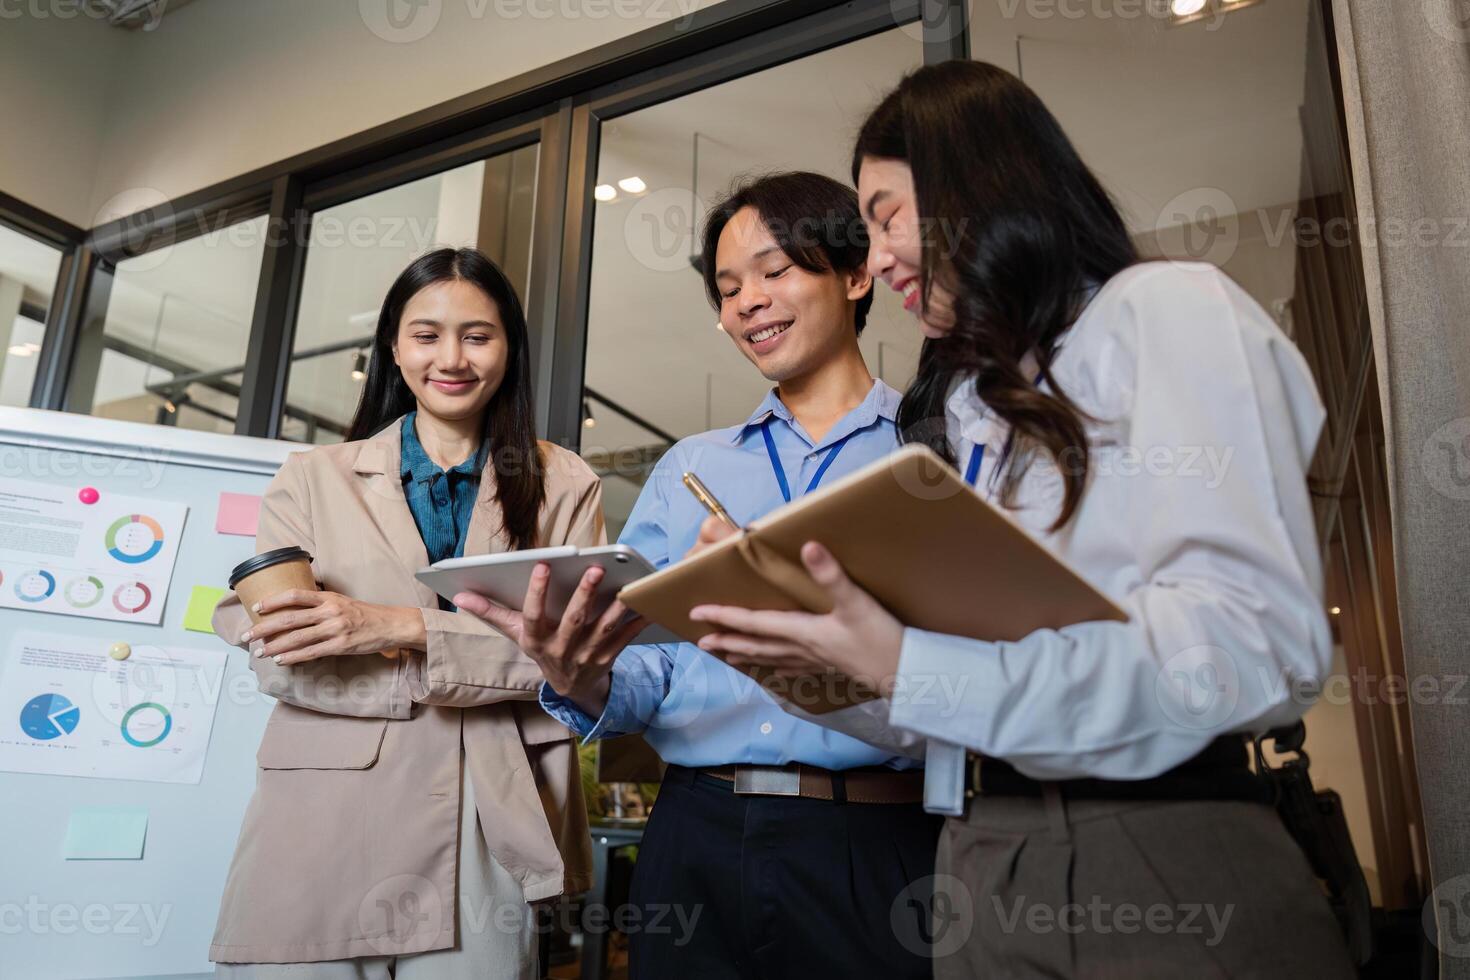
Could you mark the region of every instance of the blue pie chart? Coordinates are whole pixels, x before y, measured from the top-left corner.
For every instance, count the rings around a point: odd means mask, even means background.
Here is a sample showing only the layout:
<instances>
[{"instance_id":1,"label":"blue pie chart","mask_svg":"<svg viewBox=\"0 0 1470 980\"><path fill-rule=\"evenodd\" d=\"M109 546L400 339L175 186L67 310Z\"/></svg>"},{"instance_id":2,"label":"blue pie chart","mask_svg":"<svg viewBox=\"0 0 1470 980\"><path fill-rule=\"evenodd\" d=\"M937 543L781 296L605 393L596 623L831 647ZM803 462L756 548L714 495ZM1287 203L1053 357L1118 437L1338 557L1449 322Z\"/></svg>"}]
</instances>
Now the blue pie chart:
<instances>
[{"instance_id":1,"label":"blue pie chart","mask_svg":"<svg viewBox=\"0 0 1470 980\"><path fill-rule=\"evenodd\" d=\"M80 720L80 709L61 694L46 693L34 697L25 704L20 713L20 725L26 735L36 740L51 740L74 731Z\"/></svg>"}]
</instances>

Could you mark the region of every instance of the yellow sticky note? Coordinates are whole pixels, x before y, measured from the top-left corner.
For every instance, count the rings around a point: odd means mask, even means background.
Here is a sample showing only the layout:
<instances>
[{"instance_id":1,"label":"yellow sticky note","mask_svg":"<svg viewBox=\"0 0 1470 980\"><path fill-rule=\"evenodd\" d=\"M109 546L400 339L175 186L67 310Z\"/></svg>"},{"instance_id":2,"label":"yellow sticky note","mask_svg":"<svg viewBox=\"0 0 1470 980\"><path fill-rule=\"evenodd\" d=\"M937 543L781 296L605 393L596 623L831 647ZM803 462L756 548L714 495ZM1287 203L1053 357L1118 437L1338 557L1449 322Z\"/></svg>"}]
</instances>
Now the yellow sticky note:
<instances>
[{"instance_id":1,"label":"yellow sticky note","mask_svg":"<svg viewBox=\"0 0 1470 980\"><path fill-rule=\"evenodd\" d=\"M185 614L183 625L186 630L210 633L214 632L211 621L215 608L228 592L224 589L206 586L193 586Z\"/></svg>"}]
</instances>

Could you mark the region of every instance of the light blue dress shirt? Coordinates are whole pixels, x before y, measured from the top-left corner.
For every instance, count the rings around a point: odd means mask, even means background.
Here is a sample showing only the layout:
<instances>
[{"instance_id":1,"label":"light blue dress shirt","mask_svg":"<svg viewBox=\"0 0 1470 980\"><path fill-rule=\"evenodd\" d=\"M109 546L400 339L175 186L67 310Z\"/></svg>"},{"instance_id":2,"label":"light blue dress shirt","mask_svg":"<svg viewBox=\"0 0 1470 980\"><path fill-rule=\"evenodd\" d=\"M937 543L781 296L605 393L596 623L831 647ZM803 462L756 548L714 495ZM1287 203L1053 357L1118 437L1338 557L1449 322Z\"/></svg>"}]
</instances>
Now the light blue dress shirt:
<instances>
[{"instance_id":1,"label":"light blue dress shirt","mask_svg":"<svg viewBox=\"0 0 1470 980\"><path fill-rule=\"evenodd\" d=\"M601 717L595 720L543 683L540 702L547 711L587 740L640 732L666 762L691 768L733 764L782 765L793 761L835 770L864 766L919 767L921 762L788 714L756 683L693 644L634 645L621 652L613 667L608 703ZM825 464L824 485L891 453L898 445L895 417L901 396L892 388L877 380L867 397L817 442L811 439L773 390L745 423L682 439L662 457L644 487L619 540L637 550L659 569L683 557L695 542L706 511L681 483L684 471L694 471L739 523L746 524L785 504L782 487L768 453L766 434L774 447L793 499L806 491Z\"/></svg>"}]
</instances>

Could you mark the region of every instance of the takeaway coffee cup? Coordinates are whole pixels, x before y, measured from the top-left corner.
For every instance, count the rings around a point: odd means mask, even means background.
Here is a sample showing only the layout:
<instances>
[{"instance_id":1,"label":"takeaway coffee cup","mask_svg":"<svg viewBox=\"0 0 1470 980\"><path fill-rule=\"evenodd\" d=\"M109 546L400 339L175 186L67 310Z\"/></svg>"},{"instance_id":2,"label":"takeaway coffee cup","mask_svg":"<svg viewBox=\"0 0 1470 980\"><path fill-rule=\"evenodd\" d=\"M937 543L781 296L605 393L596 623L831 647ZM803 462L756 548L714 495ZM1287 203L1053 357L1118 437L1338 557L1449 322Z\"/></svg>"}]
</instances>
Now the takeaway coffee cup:
<instances>
[{"instance_id":1,"label":"takeaway coffee cup","mask_svg":"<svg viewBox=\"0 0 1470 980\"><path fill-rule=\"evenodd\" d=\"M311 566L312 556L301 548L293 546L265 552L241 563L232 570L228 583L235 592L254 624L261 619L253 610L254 605L265 598L293 589L319 591Z\"/></svg>"}]
</instances>

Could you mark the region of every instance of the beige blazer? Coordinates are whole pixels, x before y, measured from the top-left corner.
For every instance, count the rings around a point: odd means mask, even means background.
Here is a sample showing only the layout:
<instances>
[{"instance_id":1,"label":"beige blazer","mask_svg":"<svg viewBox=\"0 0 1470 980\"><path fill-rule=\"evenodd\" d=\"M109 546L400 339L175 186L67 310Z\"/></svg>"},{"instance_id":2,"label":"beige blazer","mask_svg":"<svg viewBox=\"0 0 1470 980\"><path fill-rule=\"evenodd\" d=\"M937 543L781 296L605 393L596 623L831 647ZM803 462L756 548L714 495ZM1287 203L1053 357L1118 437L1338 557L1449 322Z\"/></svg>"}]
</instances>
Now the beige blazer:
<instances>
[{"instance_id":1,"label":"beige blazer","mask_svg":"<svg viewBox=\"0 0 1470 980\"><path fill-rule=\"evenodd\" d=\"M544 713L535 700L542 678L537 666L509 640L470 614L440 611L435 594L412 575L427 564L426 551L404 496L400 475L400 423L367 440L313 449L290 457L265 493L257 540L258 552L297 544L314 555L316 576L325 588L371 603L420 606L427 629L427 651L393 659L376 655L333 657L287 668L250 656L262 690L278 698L257 753L257 780L226 883L210 957L216 962L303 962L427 951L454 946L461 767L472 783L482 832L495 859L520 881L528 903L591 887L590 847L575 744L566 728ZM550 443L541 443L547 476L540 546L605 544L599 481L579 457ZM468 531L465 554L508 551L494 497L494 473L486 470ZM250 620L233 593L218 605L213 622L218 635L236 646Z\"/></svg>"}]
</instances>

